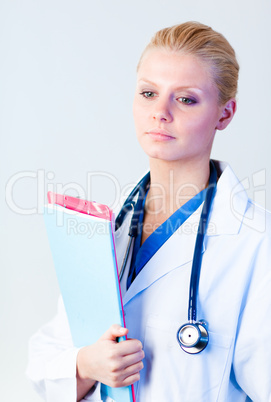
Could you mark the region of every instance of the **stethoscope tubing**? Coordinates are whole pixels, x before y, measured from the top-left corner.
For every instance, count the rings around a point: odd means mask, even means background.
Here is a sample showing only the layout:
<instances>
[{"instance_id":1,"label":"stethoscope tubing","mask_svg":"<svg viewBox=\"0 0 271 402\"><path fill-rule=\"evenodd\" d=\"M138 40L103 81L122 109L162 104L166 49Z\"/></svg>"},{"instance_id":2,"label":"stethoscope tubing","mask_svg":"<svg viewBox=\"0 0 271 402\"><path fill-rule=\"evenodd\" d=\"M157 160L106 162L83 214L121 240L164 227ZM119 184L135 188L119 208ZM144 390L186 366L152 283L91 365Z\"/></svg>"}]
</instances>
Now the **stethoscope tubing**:
<instances>
[{"instance_id":1,"label":"stethoscope tubing","mask_svg":"<svg viewBox=\"0 0 271 402\"><path fill-rule=\"evenodd\" d=\"M134 238L135 237L129 236L129 238L127 246L122 263L121 268L119 274L119 280L120 282L122 278L125 270L130 252L131 246L133 242Z\"/></svg>"},{"instance_id":2,"label":"stethoscope tubing","mask_svg":"<svg viewBox=\"0 0 271 402\"><path fill-rule=\"evenodd\" d=\"M115 230L118 230L121 226L127 213L133 209L134 211L135 201L133 201L133 200L137 193L142 189L144 190L146 185L150 182L150 172L148 172L136 185L130 193L123 204L123 205L115 221ZM132 223L130 226L129 233L130 236L135 233L131 233L131 229ZM132 216L132 220L133 222L133 218Z\"/></svg>"},{"instance_id":3,"label":"stethoscope tubing","mask_svg":"<svg viewBox=\"0 0 271 402\"><path fill-rule=\"evenodd\" d=\"M208 185L206 196L202 210L195 245L193 259L191 272L190 287L189 294L188 317L188 322L196 322L197 312L197 299L202 258L203 244L208 225L208 222L211 210L211 206L216 192L216 188L217 174L213 161L210 161L210 172L209 187Z\"/></svg>"},{"instance_id":4,"label":"stethoscope tubing","mask_svg":"<svg viewBox=\"0 0 271 402\"><path fill-rule=\"evenodd\" d=\"M213 200L216 192L217 173L212 159L210 162L210 176L205 199L200 218L194 251L190 280L188 311L188 322L180 327L177 332L177 339L181 347L186 353L193 354L199 353L206 348L209 338L206 322L202 321L197 321L197 299L201 266L202 260L203 244L207 229ZM133 209L133 213L128 234L129 239L125 253L120 271L119 278L121 281L127 263L133 241L137 234L138 227L139 213L135 208L136 202L132 200L139 191L139 197L143 197L146 191L150 178L150 173L147 173L134 188L125 201L123 206L119 214L116 219L115 226L116 230L120 228L127 213Z\"/></svg>"}]
</instances>

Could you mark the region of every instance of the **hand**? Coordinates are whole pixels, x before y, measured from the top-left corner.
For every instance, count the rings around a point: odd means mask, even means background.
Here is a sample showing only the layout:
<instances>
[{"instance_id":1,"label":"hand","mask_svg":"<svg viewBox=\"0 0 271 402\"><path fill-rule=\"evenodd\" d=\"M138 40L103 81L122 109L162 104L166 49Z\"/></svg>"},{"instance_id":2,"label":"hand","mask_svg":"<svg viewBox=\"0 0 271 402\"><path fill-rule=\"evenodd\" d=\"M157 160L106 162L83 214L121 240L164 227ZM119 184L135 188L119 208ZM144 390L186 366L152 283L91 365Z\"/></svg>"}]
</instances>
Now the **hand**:
<instances>
[{"instance_id":1,"label":"hand","mask_svg":"<svg viewBox=\"0 0 271 402\"><path fill-rule=\"evenodd\" d=\"M77 377L86 382L93 385L96 380L112 387L120 387L130 385L139 380L140 376L139 372L143 367L142 359L144 358L144 353L142 349L142 345L140 341L135 339L128 339L124 341L117 342L116 338L127 335L129 330L118 325L112 325L96 343L92 345L84 347L79 350L77 360Z\"/></svg>"}]
</instances>

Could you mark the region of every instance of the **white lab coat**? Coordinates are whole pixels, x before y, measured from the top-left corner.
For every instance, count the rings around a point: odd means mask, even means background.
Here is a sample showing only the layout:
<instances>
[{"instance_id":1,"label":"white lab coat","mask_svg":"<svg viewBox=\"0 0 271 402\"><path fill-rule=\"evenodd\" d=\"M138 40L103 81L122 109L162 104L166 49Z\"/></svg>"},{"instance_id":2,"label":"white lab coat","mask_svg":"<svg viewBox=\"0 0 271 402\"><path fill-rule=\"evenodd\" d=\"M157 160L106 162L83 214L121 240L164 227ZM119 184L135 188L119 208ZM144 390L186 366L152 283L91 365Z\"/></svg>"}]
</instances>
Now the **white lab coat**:
<instances>
[{"instance_id":1,"label":"white lab coat","mask_svg":"<svg viewBox=\"0 0 271 402\"><path fill-rule=\"evenodd\" d=\"M126 324L129 329L129 337L136 338L142 342L145 353L144 365L139 382L135 384L136 402L212 402L271 401L271 278L271 214L251 202L229 166L219 163L216 168L224 170L218 182L207 234L205 238L198 297L198 318L208 322L209 344L203 352L195 355L189 355L180 348L176 336L178 328L187 321L188 299L191 266L201 207L180 227L149 261L126 292L127 268L121 283ZM27 373L38 391L48 402L74 402L76 398L75 366L77 349L73 347L64 308L60 300L57 317L33 336L30 342L30 355ZM122 259L127 242L127 232L130 221L128 216L116 236L118 260ZM104 399L100 395L99 383L93 393L86 396L86 400L98 402Z\"/></svg>"}]
</instances>

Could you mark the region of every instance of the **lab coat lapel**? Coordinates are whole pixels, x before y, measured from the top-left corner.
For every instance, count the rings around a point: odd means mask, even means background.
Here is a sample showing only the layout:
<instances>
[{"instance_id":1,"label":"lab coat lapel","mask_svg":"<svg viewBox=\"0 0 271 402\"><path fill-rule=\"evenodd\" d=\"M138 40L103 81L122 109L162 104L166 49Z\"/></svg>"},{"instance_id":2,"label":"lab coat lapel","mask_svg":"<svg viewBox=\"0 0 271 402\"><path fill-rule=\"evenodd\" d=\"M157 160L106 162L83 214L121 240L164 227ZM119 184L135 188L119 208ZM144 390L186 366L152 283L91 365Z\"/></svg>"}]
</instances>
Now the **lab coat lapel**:
<instances>
[{"instance_id":1,"label":"lab coat lapel","mask_svg":"<svg viewBox=\"0 0 271 402\"><path fill-rule=\"evenodd\" d=\"M185 264L192 261L193 257L197 231L202 206L200 206L196 212L171 236L149 261L134 280L124 296L123 300L124 306L135 296L149 287L153 283L174 269L181 268ZM247 207L248 199L247 195L242 185L238 180L228 165L216 162L218 170L222 168L223 173L218 182L217 191L212 208L206 237L205 238L202 251L204 252L210 236L216 236L225 234L234 235L238 233L243 220L244 213Z\"/></svg>"},{"instance_id":2,"label":"lab coat lapel","mask_svg":"<svg viewBox=\"0 0 271 402\"><path fill-rule=\"evenodd\" d=\"M130 301L133 297L147 288L153 283L174 269L180 268L185 264L193 259L194 247L196 238L196 234L202 207L201 205L195 213L191 215L189 219L170 237L148 262L140 272L132 283L124 296L123 301L124 305Z\"/></svg>"}]
</instances>

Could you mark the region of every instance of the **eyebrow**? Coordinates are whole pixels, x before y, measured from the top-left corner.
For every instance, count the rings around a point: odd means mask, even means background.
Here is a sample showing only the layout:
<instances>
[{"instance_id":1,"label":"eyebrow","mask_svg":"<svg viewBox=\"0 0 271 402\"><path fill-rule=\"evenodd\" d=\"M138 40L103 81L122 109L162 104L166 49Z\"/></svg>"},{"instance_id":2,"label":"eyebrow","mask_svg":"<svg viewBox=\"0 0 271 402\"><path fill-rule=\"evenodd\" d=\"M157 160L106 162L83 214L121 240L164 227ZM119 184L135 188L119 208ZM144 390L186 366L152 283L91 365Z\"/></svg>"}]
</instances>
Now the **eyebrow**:
<instances>
[{"instance_id":1,"label":"eyebrow","mask_svg":"<svg viewBox=\"0 0 271 402\"><path fill-rule=\"evenodd\" d=\"M194 90L198 91L203 92L203 89L200 88L196 86L191 85L187 85L185 86L180 86L176 88L175 87L175 91L178 91L186 89L186 90L191 89L189 90ZM140 83L140 82L148 84L155 86L157 86L158 85L153 82L149 80L142 78L141 80L140 78L138 82Z\"/></svg>"}]
</instances>

